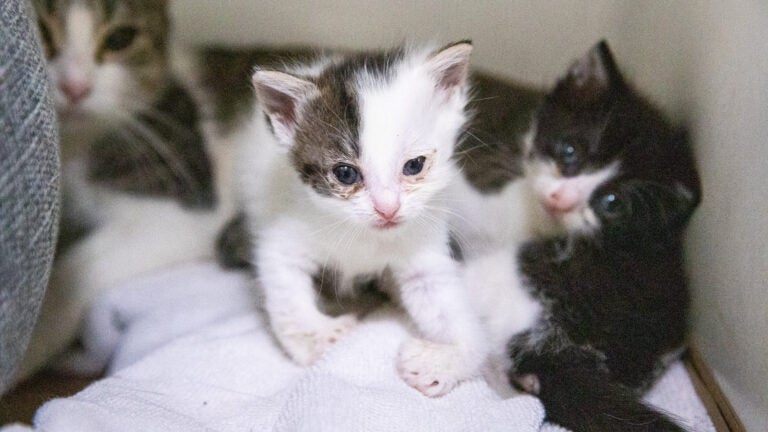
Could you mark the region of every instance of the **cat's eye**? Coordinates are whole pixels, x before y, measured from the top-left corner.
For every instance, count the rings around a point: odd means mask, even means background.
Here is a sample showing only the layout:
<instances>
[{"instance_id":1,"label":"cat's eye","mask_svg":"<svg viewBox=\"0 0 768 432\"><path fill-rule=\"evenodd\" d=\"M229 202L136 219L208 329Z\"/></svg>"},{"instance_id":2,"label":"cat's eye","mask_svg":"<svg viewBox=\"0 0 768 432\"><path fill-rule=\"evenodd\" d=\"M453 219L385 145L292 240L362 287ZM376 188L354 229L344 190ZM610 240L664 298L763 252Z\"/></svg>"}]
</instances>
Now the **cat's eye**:
<instances>
[{"instance_id":1,"label":"cat's eye","mask_svg":"<svg viewBox=\"0 0 768 432\"><path fill-rule=\"evenodd\" d=\"M555 146L555 156L565 165L572 165L577 162L578 158L576 147L572 144L566 141L558 141Z\"/></svg>"},{"instance_id":2,"label":"cat's eye","mask_svg":"<svg viewBox=\"0 0 768 432\"><path fill-rule=\"evenodd\" d=\"M615 217L620 215L622 210L622 203L620 199L615 193L609 193L604 195L600 198L599 203L601 210L602 214L608 217Z\"/></svg>"},{"instance_id":3,"label":"cat's eye","mask_svg":"<svg viewBox=\"0 0 768 432\"><path fill-rule=\"evenodd\" d=\"M105 49L114 52L122 51L132 45L137 35L138 31L135 27L127 26L121 26L109 33L104 42Z\"/></svg>"},{"instance_id":4,"label":"cat's eye","mask_svg":"<svg viewBox=\"0 0 768 432\"><path fill-rule=\"evenodd\" d=\"M405 164L403 168L403 174L407 176L412 176L420 173L423 169L424 163L427 157L421 156L410 160L408 160Z\"/></svg>"},{"instance_id":5,"label":"cat's eye","mask_svg":"<svg viewBox=\"0 0 768 432\"><path fill-rule=\"evenodd\" d=\"M337 180L341 183L345 185L352 185L361 180L361 176L357 168L353 166L346 164L340 164L333 168L333 173Z\"/></svg>"}]
</instances>

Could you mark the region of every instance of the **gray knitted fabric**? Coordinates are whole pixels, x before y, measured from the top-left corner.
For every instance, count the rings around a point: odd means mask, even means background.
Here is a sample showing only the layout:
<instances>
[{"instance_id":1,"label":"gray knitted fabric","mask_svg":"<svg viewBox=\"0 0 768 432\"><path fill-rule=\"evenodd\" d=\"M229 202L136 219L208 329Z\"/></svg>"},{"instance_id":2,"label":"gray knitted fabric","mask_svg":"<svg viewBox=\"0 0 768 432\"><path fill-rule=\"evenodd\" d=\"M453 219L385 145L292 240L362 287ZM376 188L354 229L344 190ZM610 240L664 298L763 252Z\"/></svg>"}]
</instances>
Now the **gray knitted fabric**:
<instances>
[{"instance_id":1,"label":"gray knitted fabric","mask_svg":"<svg viewBox=\"0 0 768 432\"><path fill-rule=\"evenodd\" d=\"M46 287L54 251L58 219L59 167L57 136L54 113L48 91L48 83L40 49L25 0L0 0L0 395L6 390L28 343Z\"/></svg>"}]
</instances>

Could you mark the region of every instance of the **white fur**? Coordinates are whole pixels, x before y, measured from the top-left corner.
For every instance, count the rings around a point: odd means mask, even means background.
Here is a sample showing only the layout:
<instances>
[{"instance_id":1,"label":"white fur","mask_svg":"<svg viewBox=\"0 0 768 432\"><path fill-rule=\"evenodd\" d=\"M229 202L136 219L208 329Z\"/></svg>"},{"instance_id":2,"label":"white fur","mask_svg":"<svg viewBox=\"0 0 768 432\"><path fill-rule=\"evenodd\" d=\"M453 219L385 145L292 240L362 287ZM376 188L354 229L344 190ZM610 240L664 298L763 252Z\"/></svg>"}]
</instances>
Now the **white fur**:
<instances>
[{"instance_id":1,"label":"white fur","mask_svg":"<svg viewBox=\"0 0 768 432\"><path fill-rule=\"evenodd\" d=\"M315 361L326 346L353 326L354 318L350 316L331 318L318 311L311 275L327 266L342 274L341 290L349 289L356 275L378 275L390 268L399 288L397 295L412 318L422 339L415 339L403 346L397 368L407 383L430 396L439 396L449 391L460 381L477 374L485 355L484 338L463 290L457 265L450 259L446 203L440 195L456 172L451 160L455 141L464 121L465 92L436 89L427 51L414 53L398 67L391 82L385 83L364 73L359 77L357 93L361 99L360 160L356 162L365 179L365 186L348 200L320 196L300 181L283 147L268 131L262 113L255 112L250 132L255 139L243 148L239 158L240 186L252 229L258 233L256 257L260 283L265 295L265 308L275 335L290 356L302 365ZM377 216L373 208L375 199L396 199L400 203L398 225L389 229L376 228ZM417 181L402 174L404 162L423 155L428 158L424 179Z\"/></svg>"},{"instance_id":2,"label":"white fur","mask_svg":"<svg viewBox=\"0 0 768 432\"><path fill-rule=\"evenodd\" d=\"M530 295L519 272L515 248L506 248L466 261L464 273L464 283L471 291L471 300L489 332L489 338L494 349L501 349L511 337L533 325L541 314L542 308L541 304Z\"/></svg>"},{"instance_id":3,"label":"white fur","mask_svg":"<svg viewBox=\"0 0 768 432\"><path fill-rule=\"evenodd\" d=\"M513 394L507 374L512 363L506 350L507 344L513 336L532 327L541 316L543 306L530 295L520 274L516 257L517 248L509 244L505 247L466 259L464 267L464 285L470 292L470 297L473 308L480 317L491 348L490 354L484 368L484 375L487 382L502 396L509 396Z\"/></svg>"},{"instance_id":4,"label":"white fur","mask_svg":"<svg viewBox=\"0 0 768 432\"><path fill-rule=\"evenodd\" d=\"M502 395L510 394L507 375L511 361L505 351L506 345L513 336L530 328L541 316L543 305L531 296L519 271L516 257L517 251L524 242L542 235L549 235L560 232L583 232L599 228L599 220L589 206L589 198L597 187L617 174L619 167L618 161L600 170L568 178L561 175L554 163L536 160L526 163L525 176L508 184L499 193L483 194L476 190L463 178L455 181L452 187L454 202L451 224L460 243L466 259L464 267L464 287L468 290L474 309L480 317L492 349L483 371L487 381ZM564 185L578 192L578 205L571 211L556 217L548 215L542 204L547 196ZM529 153L536 127L534 123L523 141L524 151Z\"/></svg>"},{"instance_id":5,"label":"white fur","mask_svg":"<svg viewBox=\"0 0 768 432\"><path fill-rule=\"evenodd\" d=\"M561 176L555 162L536 160L528 164L526 175L531 179L533 188L539 201L543 202L548 195L561 188L568 188L574 191L578 196L578 203L575 209L557 217L559 223L563 225L566 230L577 232L591 232L599 229L600 225L599 219L589 205L589 200L595 189L608 180L616 175L619 169L619 162L614 162L596 171L583 173L570 177Z\"/></svg>"},{"instance_id":6,"label":"white fur","mask_svg":"<svg viewBox=\"0 0 768 432\"><path fill-rule=\"evenodd\" d=\"M520 178L506 185L499 192L487 195L479 192L462 177L456 180L452 186L452 195L454 199L452 209L451 227L461 247L465 257L469 258L482 255L502 248L508 248L535 235L550 233L556 230L555 225L535 199L529 180Z\"/></svg>"}]
</instances>

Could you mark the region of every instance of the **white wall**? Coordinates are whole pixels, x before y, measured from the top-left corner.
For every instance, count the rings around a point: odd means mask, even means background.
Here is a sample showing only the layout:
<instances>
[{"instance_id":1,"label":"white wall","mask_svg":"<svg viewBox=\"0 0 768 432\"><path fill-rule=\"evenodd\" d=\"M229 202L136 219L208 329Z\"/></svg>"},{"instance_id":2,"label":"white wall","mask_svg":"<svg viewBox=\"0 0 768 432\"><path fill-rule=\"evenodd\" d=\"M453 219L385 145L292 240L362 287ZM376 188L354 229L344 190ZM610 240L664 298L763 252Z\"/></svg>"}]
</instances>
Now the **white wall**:
<instances>
[{"instance_id":1,"label":"white wall","mask_svg":"<svg viewBox=\"0 0 768 432\"><path fill-rule=\"evenodd\" d=\"M768 2L755 1L613 1L609 0L532 2L515 0L453 1L372 1L226 0L222 1L176 0L177 35L184 40L238 43L304 44L311 43L341 47L385 47L406 39L447 41L470 38L475 42L474 64L536 84L549 86L570 62L603 36L608 39L624 71L646 92L677 118L691 123L704 189L704 200L689 231L688 255L694 293L693 335L749 430L768 430L768 185Z\"/></svg>"}]
</instances>

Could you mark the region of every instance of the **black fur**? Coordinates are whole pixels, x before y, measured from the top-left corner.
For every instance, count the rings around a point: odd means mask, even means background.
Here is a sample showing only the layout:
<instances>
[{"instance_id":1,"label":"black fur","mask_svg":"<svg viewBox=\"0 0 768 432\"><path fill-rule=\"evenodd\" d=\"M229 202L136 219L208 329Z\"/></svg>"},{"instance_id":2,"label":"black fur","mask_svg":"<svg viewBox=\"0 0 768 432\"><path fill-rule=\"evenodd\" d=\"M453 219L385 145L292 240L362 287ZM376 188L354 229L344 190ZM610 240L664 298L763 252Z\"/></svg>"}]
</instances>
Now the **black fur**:
<instances>
[{"instance_id":1,"label":"black fur","mask_svg":"<svg viewBox=\"0 0 768 432\"><path fill-rule=\"evenodd\" d=\"M565 426L574 431L598 431L647 432L681 431L680 427L668 418L653 409L638 401L637 392L613 381L610 374L590 351L573 348L551 355L541 355L530 358L530 362L535 363L539 372L540 388L539 396L546 409L546 416L549 421Z\"/></svg>"},{"instance_id":2,"label":"black fur","mask_svg":"<svg viewBox=\"0 0 768 432\"><path fill-rule=\"evenodd\" d=\"M518 84L513 84L489 74L475 71L471 74L472 96L468 109L472 118L462 138L455 157L469 183L483 194L497 193L509 183L520 179L523 175L524 150L523 139L537 108L540 104L544 94L541 90Z\"/></svg>"},{"instance_id":3,"label":"black fur","mask_svg":"<svg viewBox=\"0 0 768 432\"><path fill-rule=\"evenodd\" d=\"M535 328L514 338L510 344L515 376L537 375L541 388L539 393L550 420L577 431L644 430L680 430L660 427L669 421L638 402L640 394L663 368L660 357L684 345L688 307L688 294L679 243L676 239L665 246L623 248L600 242L597 238L573 237L532 241L519 251L519 265L533 294L546 306L545 316Z\"/></svg>"},{"instance_id":4,"label":"black fur","mask_svg":"<svg viewBox=\"0 0 768 432\"><path fill-rule=\"evenodd\" d=\"M641 403L640 396L664 367L662 358L685 345L689 298L683 262L682 239L685 225L700 199L700 185L687 139L673 130L662 115L624 82L604 41L580 60L546 97L536 116L537 127L531 157L557 159L552 149L562 139L578 147L579 165L560 168L564 176L600 168L618 159L622 164L618 174L595 190L589 204L600 220L600 230L590 233L570 233L557 237L533 240L518 249L518 263L527 287L545 308L540 320L532 329L513 338L508 347L514 363L510 376L513 382L524 382L523 378L533 376L539 381L536 390L546 409L547 419L577 432L592 431L682 431L671 419ZM609 211L599 205L605 194L615 194L618 205Z\"/></svg>"}]
</instances>

